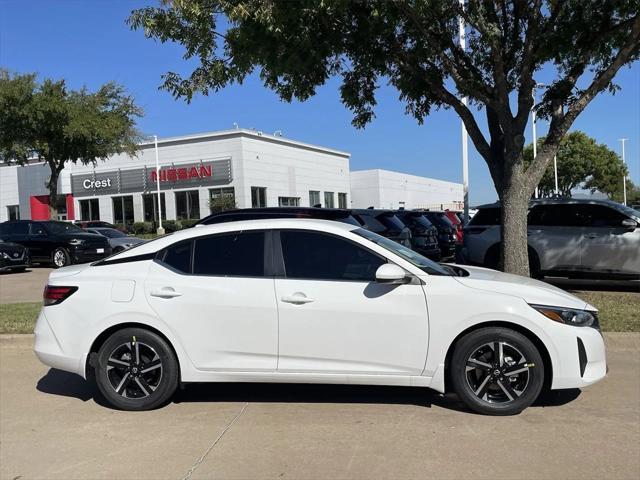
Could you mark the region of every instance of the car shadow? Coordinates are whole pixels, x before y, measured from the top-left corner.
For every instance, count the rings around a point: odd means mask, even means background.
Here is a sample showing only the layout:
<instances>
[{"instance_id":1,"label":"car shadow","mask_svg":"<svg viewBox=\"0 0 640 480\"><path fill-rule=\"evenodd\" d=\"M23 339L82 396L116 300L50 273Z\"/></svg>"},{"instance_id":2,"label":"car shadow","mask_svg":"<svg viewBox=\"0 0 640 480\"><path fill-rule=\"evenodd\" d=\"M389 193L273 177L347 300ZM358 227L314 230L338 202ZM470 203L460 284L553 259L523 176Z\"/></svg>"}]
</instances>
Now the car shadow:
<instances>
[{"instance_id":1,"label":"car shadow","mask_svg":"<svg viewBox=\"0 0 640 480\"><path fill-rule=\"evenodd\" d=\"M177 390L170 402L178 404L183 403L247 402L252 403L325 403L411 405L429 408L434 406L458 412L471 413L455 394L441 394L428 388L387 386L268 383L190 383ZM37 391L48 394L76 398L84 402L91 400L104 407L113 408L102 396L92 380L84 380L78 375L51 368L36 384ZM531 407L551 407L564 405L573 401L582 393L579 389L544 392Z\"/></svg>"}]
</instances>

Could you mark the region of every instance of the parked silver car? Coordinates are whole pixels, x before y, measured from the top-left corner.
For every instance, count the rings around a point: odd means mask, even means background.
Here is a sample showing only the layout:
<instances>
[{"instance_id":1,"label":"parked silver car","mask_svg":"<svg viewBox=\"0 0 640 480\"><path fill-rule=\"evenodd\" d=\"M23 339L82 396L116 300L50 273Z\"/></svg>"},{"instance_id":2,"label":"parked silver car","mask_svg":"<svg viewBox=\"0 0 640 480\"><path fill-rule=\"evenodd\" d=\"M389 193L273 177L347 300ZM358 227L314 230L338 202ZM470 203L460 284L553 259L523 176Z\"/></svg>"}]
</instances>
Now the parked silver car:
<instances>
[{"instance_id":1,"label":"parked silver car","mask_svg":"<svg viewBox=\"0 0 640 480\"><path fill-rule=\"evenodd\" d=\"M574 277L621 278L640 279L640 212L612 201L572 199L544 199L531 202L528 217L528 237L529 257L532 276L552 275ZM500 253L500 226L501 206L497 203L478 207L479 211L464 229L464 244L458 259L461 262L493 268L498 268Z\"/></svg>"},{"instance_id":2,"label":"parked silver car","mask_svg":"<svg viewBox=\"0 0 640 480\"><path fill-rule=\"evenodd\" d=\"M101 235L108 238L108 241L114 253L124 250L145 242L143 239L128 235L116 229L103 227L87 228L87 232Z\"/></svg>"}]
</instances>

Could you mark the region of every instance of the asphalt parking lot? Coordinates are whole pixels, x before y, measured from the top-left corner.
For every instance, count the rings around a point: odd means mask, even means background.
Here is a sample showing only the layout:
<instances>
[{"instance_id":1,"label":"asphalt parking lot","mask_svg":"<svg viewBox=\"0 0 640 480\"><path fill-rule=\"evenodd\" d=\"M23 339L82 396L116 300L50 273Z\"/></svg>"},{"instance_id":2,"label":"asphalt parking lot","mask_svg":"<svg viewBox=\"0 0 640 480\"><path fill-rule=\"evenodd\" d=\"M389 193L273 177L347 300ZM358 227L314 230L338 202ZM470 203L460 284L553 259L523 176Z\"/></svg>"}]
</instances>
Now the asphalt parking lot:
<instances>
[{"instance_id":1,"label":"asphalt parking lot","mask_svg":"<svg viewBox=\"0 0 640 480\"><path fill-rule=\"evenodd\" d=\"M604 381L581 391L572 390L548 398L516 417L493 418L468 413L457 401L420 388L348 386L235 384L193 385L178 393L173 403L157 411L137 413L115 411L102 405L92 386L76 376L47 368L38 362L32 351L33 336L0 337L0 478L5 479L57 479L310 478L477 478L515 478L636 479L640 472L640 334L607 334L610 374Z\"/></svg>"},{"instance_id":2,"label":"asphalt parking lot","mask_svg":"<svg viewBox=\"0 0 640 480\"><path fill-rule=\"evenodd\" d=\"M52 268L44 267L33 267L23 272L17 273L10 273L0 274L0 304L27 302L36 302L42 300L42 292Z\"/></svg>"}]
</instances>

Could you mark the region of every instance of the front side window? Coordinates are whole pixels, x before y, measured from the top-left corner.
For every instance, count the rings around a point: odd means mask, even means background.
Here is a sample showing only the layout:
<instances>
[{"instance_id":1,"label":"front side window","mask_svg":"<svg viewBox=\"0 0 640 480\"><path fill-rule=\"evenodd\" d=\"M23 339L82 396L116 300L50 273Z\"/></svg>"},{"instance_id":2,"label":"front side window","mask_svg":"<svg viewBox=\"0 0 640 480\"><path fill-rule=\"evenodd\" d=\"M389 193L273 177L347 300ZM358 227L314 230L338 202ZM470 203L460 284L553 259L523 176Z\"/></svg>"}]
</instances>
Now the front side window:
<instances>
[{"instance_id":1,"label":"front side window","mask_svg":"<svg viewBox=\"0 0 640 480\"><path fill-rule=\"evenodd\" d=\"M251 196L252 208L259 208L267 206L266 197L266 187L259 187L251 186Z\"/></svg>"},{"instance_id":2,"label":"front side window","mask_svg":"<svg viewBox=\"0 0 640 480\"><path fill-rule=\"evenodd\" d=\"M347 194L345 193L338 193L338 208L345 209L347 208Z\"/></svg>"},{"instance_id":3,"label":"front side window","mask_svg":"<svg viewBox=\"0 0 640 480\"><path fill-rule=\"evenodd\" d=\"M193 190L189 191L175 192L176 206L176 216L178 220L195 219L200 219L199 198L199 194L198 190Z\"/></svg>"},{"instance_id":4,"label":"front side window","mask_svg":"<svg viewBox=\"0 0 640 480\"><path fill-rule=\"evenodd\" d=\"M309 206L312 207L321 207L320 195L320 191L309 191Z\"/></svg>"},{"instance_id":5,"label":"front side window","mask_svg":"<svg viewBox=\"0 0 640 480\"><path fill-rule=\"evenodd\" d=\"M324 207L327 208L334 208L334 192L324 192Z\"/></svg>"},{"instance_id":6,"label":"front side window","mask_svg":"<svg viewBox=\"0 0 640 480\"><path fill-rule=\"evenodd\" d=\"M193 273L201 275L222 276L264 277L264 243L265 235L263 231L245 231L228 233L195 239L194 265Z\"/></svg>"},{"instance_id":7,"label":"front side window","mask_svg":"<svg viewBox=\"0 0 640 480\"><path fill-rule=\"evenodd\" d=\"M387 238L365 229L357 229L352 232L373 242L406 260L427 273L434 275L445 275L449 276L452 274L442 266L435 262L426 258L410 249L401 245L398 243Z\"/></svg>"},{"instance_id":8,"label":"front side window","mask_svg":"<svg viewBox=\"0 0 640 480\"><path fill-rule=\"evenodd\" d=\"M349 240L323 233L300 230L280 231L281 243L285 269L287 278L370 282L375 281L375 272L382 264L386 263L386 259Z\"/></svg>"},{"instance_id":9,"label":"front side window","mask_svg":"<svg viewBox=\"0 0 640 480\"><path fill-rule=\"evenodd\" d=\"M587 225L594 227L609 228L618 228L622 227L622 221L629 217L627 217L621 213L611 208L602 205L588 204L583 204L581 209Z\"/></svg>"},{"instance_id":10,"label":"front side window","mask_svg":"<svg viewBox=\"0 0 640 480\"><path fill-rule=\"evenodd\" d=\"M100 217L99 206L99 202L97 198L92 198L94 199L82 200L79 201L80 206L81 220L85 221L98 220Z\"/></svg>"},{"instance_id":11,"label":"front side window","mask_svg":"<svg viewBox=\"0 0 640 480\"><path fill-rule=\"evenodd\" d=\"M282 207L298 207L299 205L299 197L279 197L279 206Z\"/></svg>"},{"instance_id":12,"label":"front side window","mask_svg":"<svg viewBox=\"0 0 640 480\"><path fill-rule=\"evenodd\" d=\"M132 224L134 221L133 196L123 196L121 197L112 197L114 217L114 223L119 224L125 225Z\"/></svg>"},{"instance_id":13,"label":"front side window","mask_svg":"<svg viewBox=\"0 0 640 480\"><path fill-rule=\"evenodd\" d=\"M156 193L143 194L143 218L145 222L158 222L158 197ZM166 214L165 193L160 193L160 204L162 216L162 220L166 220Z\"/></svg>"}]
</instances>

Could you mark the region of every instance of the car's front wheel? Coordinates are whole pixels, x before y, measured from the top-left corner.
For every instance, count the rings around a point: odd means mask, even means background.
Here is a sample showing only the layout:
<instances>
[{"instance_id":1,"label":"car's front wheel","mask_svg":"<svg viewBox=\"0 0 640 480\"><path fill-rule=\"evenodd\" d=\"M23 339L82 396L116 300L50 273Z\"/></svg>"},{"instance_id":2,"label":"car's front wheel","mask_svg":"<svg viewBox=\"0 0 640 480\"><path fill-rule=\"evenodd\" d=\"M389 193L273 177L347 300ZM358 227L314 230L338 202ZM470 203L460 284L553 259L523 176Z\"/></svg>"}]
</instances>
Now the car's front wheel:
<instances>
[{"instance_id":1,"label":"car's front wheel","mask_svg":"<svg viewBox=\"0 0 640 480\"><path fill-rule=\"evenodd\" d=\"M171 348L163 338L153 332L139 328L126 328L111 335L100 348L95 368L95 379L100 392L114 407L125 410L148 410L156 408L167 402L176 390L179 379L179 370L177 361Z\"/></svg>"},{"instance_id":2,"label":"car's front wheel","mask_svg":"<svg viewBox=\"0 0 640 480\"><path fill-rule=\"evenodd\" d=\"M451 380L456 393L469 408L479 413L491 415L511 415L519 413L533 403L539 395L544 383L544 366L540 353L534 344L525 336L511 329L499 327L489 327L470 332L457 342L450 365Z\"/></svg>"}]
</instances>

